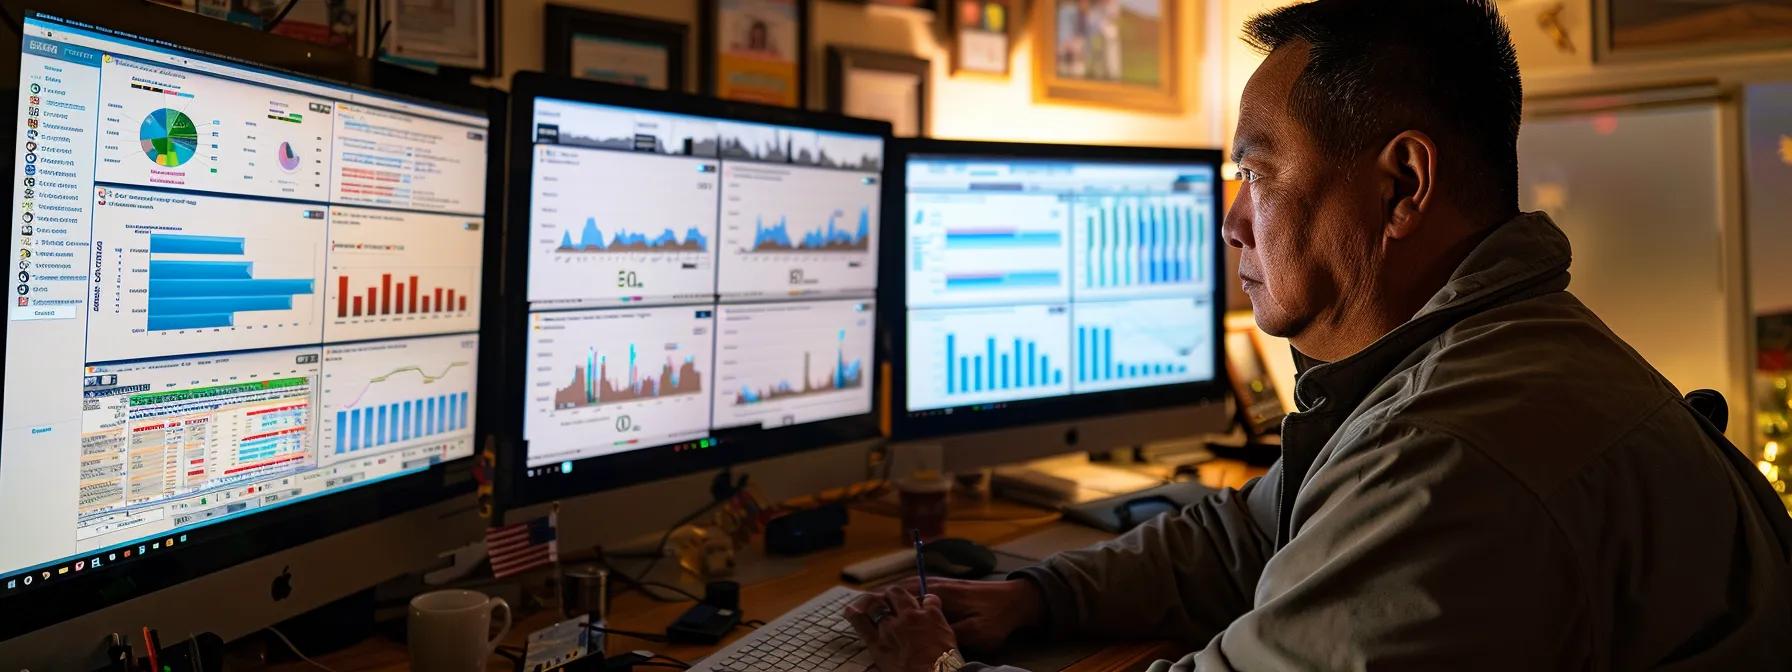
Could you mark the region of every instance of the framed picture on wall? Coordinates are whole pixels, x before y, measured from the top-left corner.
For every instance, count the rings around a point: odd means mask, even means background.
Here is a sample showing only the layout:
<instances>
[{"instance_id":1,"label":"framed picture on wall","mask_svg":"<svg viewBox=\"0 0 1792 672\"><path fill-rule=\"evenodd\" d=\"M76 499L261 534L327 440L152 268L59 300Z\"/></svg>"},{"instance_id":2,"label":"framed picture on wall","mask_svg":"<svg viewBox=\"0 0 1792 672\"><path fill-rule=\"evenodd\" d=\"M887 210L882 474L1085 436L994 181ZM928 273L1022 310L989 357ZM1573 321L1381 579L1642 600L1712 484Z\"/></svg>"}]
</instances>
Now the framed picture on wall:
<instances>
[{"instance_id":1,"label":"framed picture on wall","mask_svg":"<svg viewBox=\"0 0 1792 672\"><path fill-rule=\"evenodd\" d=\"M1010 72L1011 27L1015 19L1016 0L944 0L952 5L947 13L952 67L954 73L968 72L1006 77Z\"/></svg>"},{"instance_id":2,"label":"framed picture on wall","mask_svg":"<svg viewBox=\"0 0 1792 672\"><path fill-rule=\"evenodd\" d=\"M1792 46L1792 0L1594 0L1595 60L1625 60L1635 58L1656 58Z\"/></svg>"},{"instance_id":3,"label":"framed picture on wall","mask_svg":"<svg viewBox=\"0 0 1792 672\"><path fill-rule=\"evenodd\" d=\"M845 0L849 2L859 4L894 7L932 11L936 9L937 0Z\"/></svg>"},{"instance_id":4,"label":"framed picture on wall","mask_svg":"<svg viewBox=\"0 0 1792 672\"><path fill-rule=\"evenodd\" d=\"M382 58L393 62L430 69L449 68L495 76L498 72L498 62L496 0L377 0L374 32L379 43Z\"/></svg>"},{"instance_id":5,"label":"framed picture on wall","mask_svg":"<svg viewBox=\"0 0 1792 672\"><path fill-rule=\"evenodd\" d=\"M904 54L830 45L827 49L828 110L850 116L890 121L895 136L914 137L925 136L927 129L928 82L931 62Z\"/></svg>"},{"instance_id":6,"label":"framed picture on wall","mask_svg":"<svg viewBox=\"0 0 1792 672\"><path fill-rule=\"evenodd\" d=\"M702 0L700 7L700 40L703 52L700 82L702 91L723 99L797 107L803 107L806 93L809 0Z\"/></svg>"},{"instance_id":7,"label":"framed picture on wall","mask_svg":"<svg viewBox=\"0 0 1792 672\"><path fill-rule=\"evenodd\" d=\"M1046 102L1062 102L1120 107L1146 111L1176 113L1183 109L1178 72L1178 0L1043 0L1035 12L1035 99Z\"/></svg>"},{"instance_id":8,"label":"framed picture on wall","mask_svg":"<svg viewBox=\"0 0 1792 672\"><path fill-rule=\"evenodd\" d=\"M550 74L626 84L660 90L685 91L688 27L682 24L550 4L545 13L545 69Z\"/></svg>"}]
</instances>

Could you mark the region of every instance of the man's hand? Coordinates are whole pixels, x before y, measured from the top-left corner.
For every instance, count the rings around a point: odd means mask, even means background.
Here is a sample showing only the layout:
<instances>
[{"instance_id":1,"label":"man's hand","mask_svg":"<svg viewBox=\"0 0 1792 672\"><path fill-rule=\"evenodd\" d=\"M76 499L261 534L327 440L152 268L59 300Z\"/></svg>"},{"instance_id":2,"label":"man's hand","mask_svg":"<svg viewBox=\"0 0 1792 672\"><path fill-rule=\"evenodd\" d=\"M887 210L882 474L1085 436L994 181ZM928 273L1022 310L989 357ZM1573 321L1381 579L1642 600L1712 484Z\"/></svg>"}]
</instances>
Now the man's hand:
<instances>
[{"instance_id":1,"label":"man's hand","mask_svg":"<svg viewBox=\"0 0 1792 672\"><path fill-rule=\"evenodd\" d=\"M844 609L845 618L872 650L879 672L930 672L935 662L947 651L956 647L952 629L941 610L941 598L931 594L918 601L910 592L897 587L892 587L881 593L870 593L859 598Z\"/></svg>"},{"instance_id":2,"label":"man's hand","mask_svg":"<svg viewBox=\"0 0 1792 672\"><path fill-rule=\"evenodd\" d=\"M960 644L968 649L986 651L997 649L1015 632L1024 628L1046 625L1043 597L1038 589L1030 580L991 581L968 581L939 578L929 580L928 587L930 594L939 596L946 616ZM912 593L918 592L918 579L909 579L898 585L905 591Z\"/></svg>"}]
</instances>

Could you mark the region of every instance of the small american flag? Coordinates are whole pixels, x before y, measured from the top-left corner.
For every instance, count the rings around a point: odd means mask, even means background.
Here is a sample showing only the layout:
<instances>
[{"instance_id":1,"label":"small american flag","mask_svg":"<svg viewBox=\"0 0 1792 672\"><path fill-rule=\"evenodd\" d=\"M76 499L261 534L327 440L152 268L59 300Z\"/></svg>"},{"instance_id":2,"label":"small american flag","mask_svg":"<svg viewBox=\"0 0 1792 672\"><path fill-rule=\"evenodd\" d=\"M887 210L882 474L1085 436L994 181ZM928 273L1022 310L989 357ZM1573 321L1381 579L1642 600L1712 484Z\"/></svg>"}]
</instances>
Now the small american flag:
<instances>
[{"instance_id":1,"label":"small american flag","mask_svg":"<svg viewBox=\"0 0 1792 672\"><path fill-rule=\"evenodd\" d=\"M495 578L503 578L535 568L557 562L557 549L556 512L551 511L547 516L524 522L498 527L489 527L485 534L485 543Z\"/></svg>"}]
</instances>

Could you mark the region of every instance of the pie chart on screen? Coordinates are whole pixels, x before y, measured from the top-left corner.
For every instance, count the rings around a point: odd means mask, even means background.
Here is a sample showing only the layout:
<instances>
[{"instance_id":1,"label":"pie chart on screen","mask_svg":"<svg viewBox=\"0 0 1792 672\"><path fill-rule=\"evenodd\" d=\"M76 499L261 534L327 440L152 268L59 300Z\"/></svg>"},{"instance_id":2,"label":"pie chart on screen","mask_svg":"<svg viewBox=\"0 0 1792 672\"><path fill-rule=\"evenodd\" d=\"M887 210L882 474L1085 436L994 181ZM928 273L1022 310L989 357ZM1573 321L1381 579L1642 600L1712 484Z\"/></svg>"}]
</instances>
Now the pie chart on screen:
<instances>
[{"instance_id":1,"label":"pie chart on screen","mask_svg":"<svg viewBox=\"0 0 1792 672\"><path fill-rule=\"evenodd\" d=\"M150 113L140 125L140 142L146 156L158 165L169 168L178 167L190 160L196 152L198 145L198 134L195 124L186 113L165 107Z\"/></svg>"},{"instance_id":2,"label":"pie chart on screen","mask_svg":"<svg viewBox=\"0 0 1792 672\"><path fill-rule=\"evenodd\" d=\"M300 159L289 142L283 142L279 145L278 152L278 163L282 170L289 172L295 171L300 166Z\"/></svg>"}]
</instances>

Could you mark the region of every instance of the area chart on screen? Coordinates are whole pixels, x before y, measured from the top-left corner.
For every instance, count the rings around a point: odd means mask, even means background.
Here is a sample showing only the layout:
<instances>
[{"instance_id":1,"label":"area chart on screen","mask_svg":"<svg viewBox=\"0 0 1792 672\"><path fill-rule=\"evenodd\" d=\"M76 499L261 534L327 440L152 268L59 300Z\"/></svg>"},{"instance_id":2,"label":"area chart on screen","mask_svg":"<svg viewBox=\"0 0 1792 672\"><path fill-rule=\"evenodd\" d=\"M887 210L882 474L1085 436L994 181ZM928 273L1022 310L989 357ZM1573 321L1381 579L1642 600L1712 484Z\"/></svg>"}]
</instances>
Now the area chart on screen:
<instances>
[{"instance_id":1,"label":"area chart on screen","mask_svg":"<svg viewBox=\"0 0 1792 672\"><path fill-rule=\"evenodd\" d=\"M718 309L715 402L715 424L718 428L751 425L773 427L862 414L871 411L873 395L868 377L872 360L874 307L870 301L845 300L796 303L724 305Z\"/></svg>"},{"instance_id":2,"label":"area chart on screen","mask_svg":"<svg viewBox=\"0 0 1792 672\"><path fill-rule=\"evenodd\" d=\"M877 174L838 169L746 162L724 162L719 277L718 288L725 299L830 294L866 295L876 289L875 252L877 244L879 183Z\"/></svg>"},{"instance_id":3,"label":"area chart on screen","mask_svg":"<svg viewBox=\"0 0 1792 672\"><path fill-rule=\"evenodd\" d=\"M708 432L710 418L714 308L702 307L625 308L537 313L530 315L524 438L533 445L557 447L548 451L530 450L529 465L600 455L701 437Z\"/></svg>"},{"instance_id":4,"label":"area chart on screen","mask_svg":"<svg viewBox=\"0 0 1792 672\"><path fill-rule=\"evenodd\" d=\"M718 162L713 159L554 145L536 146L533 182L528 300L539 303L609 305L711 297L715 292L715 245L719 185Z\"/></svg>"}]
</instances>

